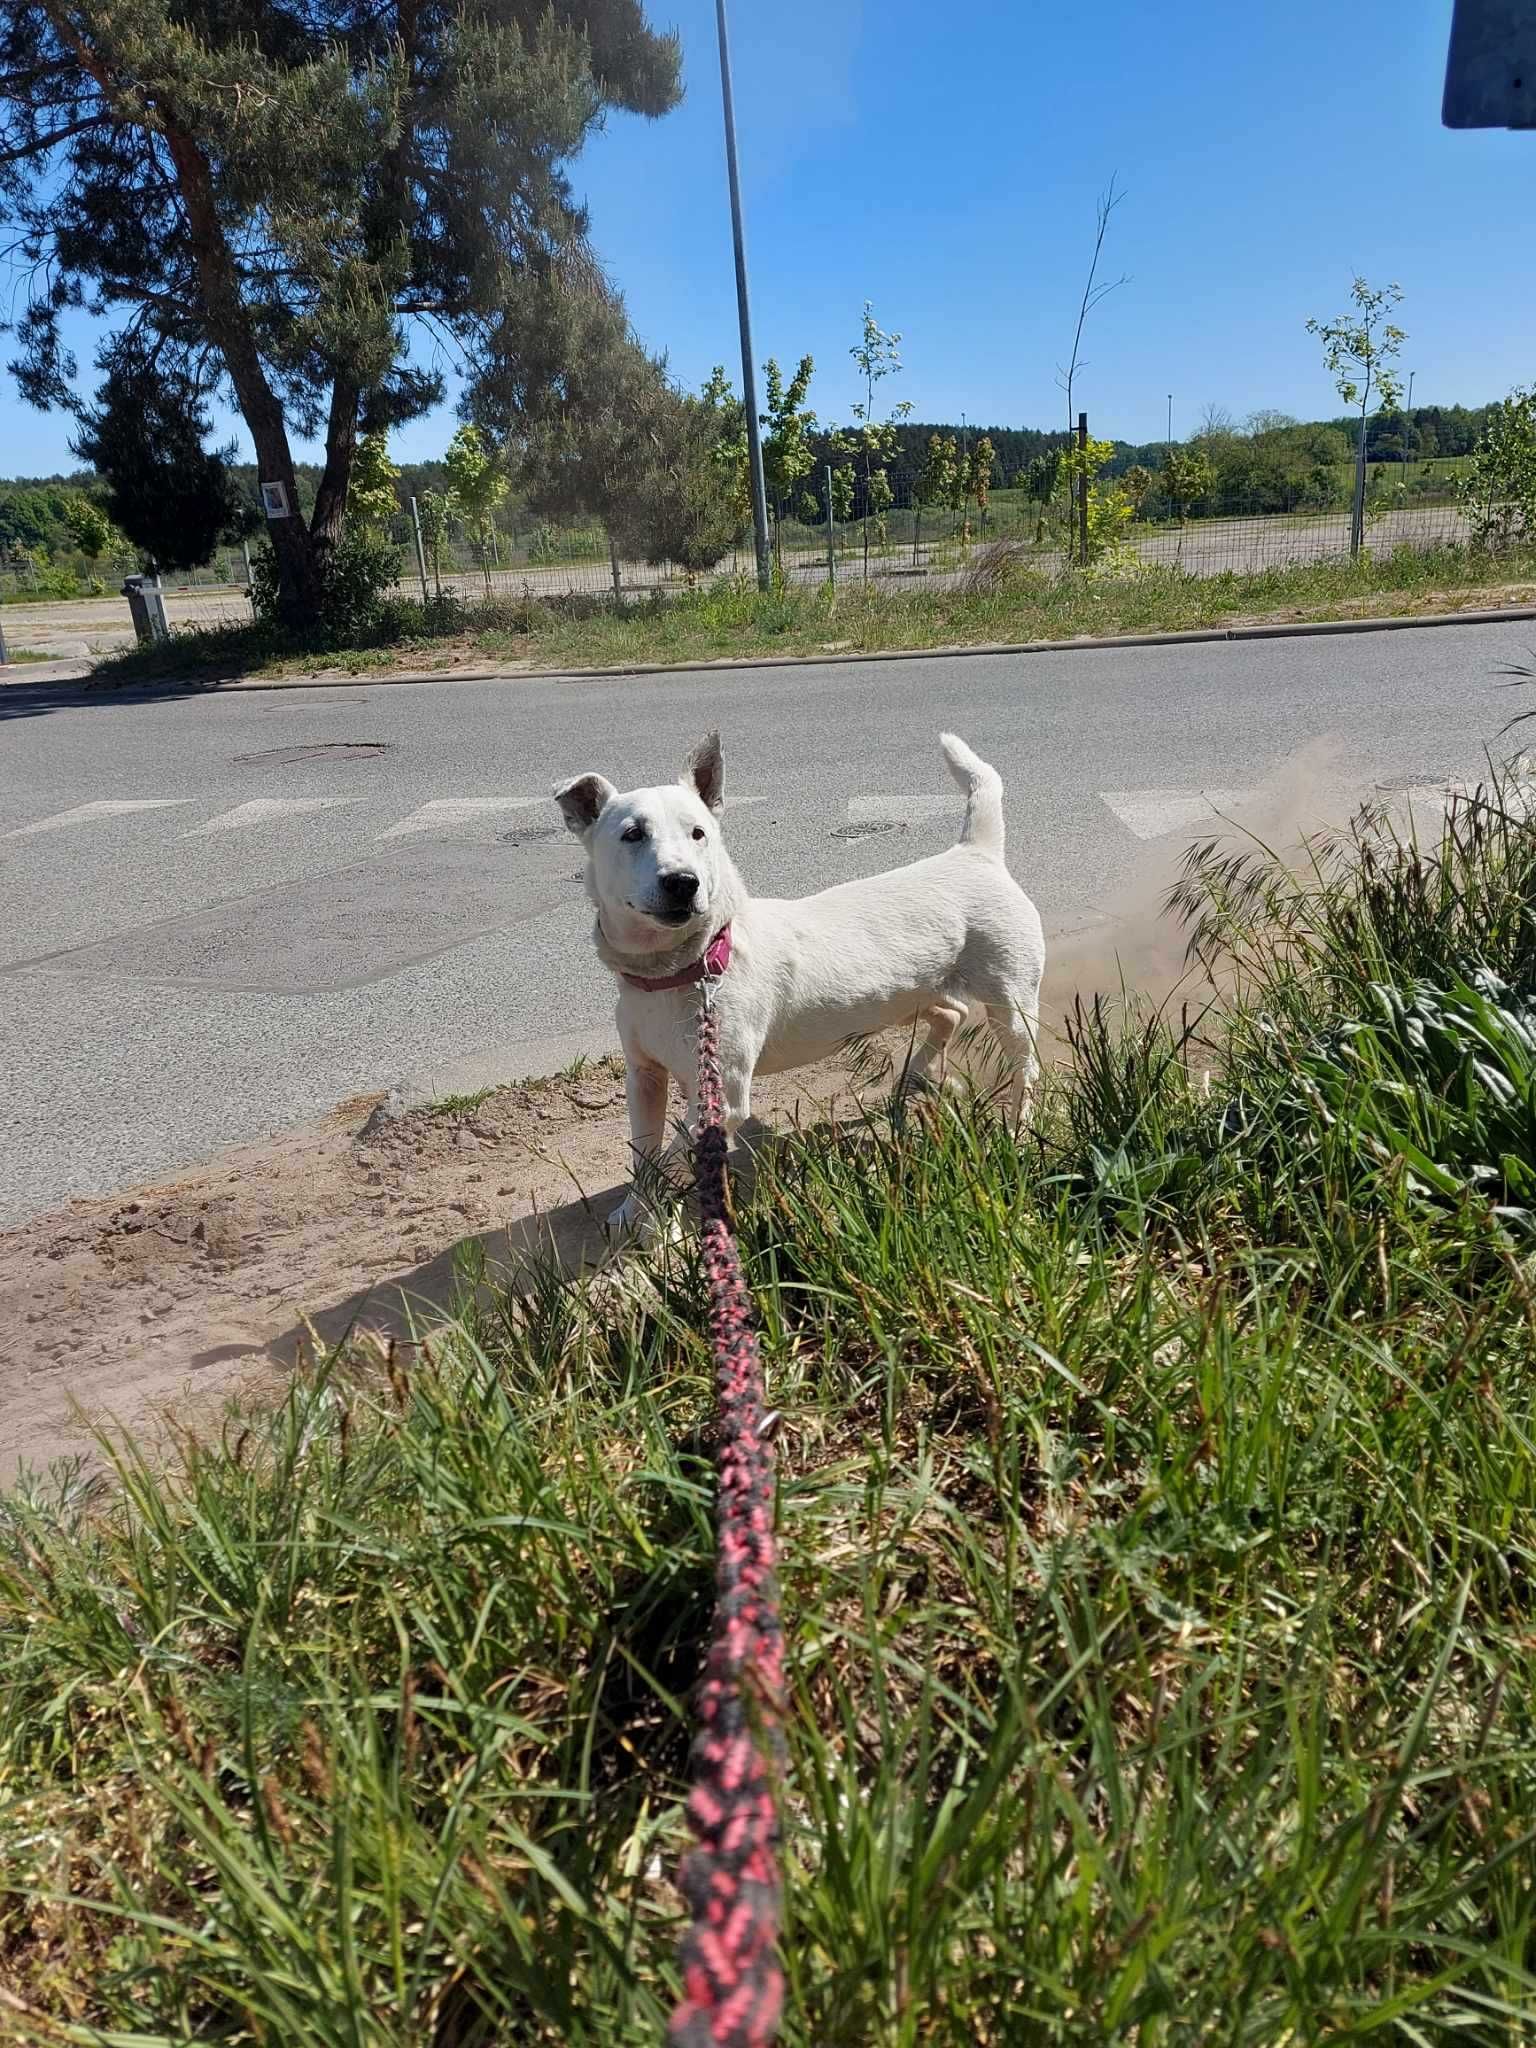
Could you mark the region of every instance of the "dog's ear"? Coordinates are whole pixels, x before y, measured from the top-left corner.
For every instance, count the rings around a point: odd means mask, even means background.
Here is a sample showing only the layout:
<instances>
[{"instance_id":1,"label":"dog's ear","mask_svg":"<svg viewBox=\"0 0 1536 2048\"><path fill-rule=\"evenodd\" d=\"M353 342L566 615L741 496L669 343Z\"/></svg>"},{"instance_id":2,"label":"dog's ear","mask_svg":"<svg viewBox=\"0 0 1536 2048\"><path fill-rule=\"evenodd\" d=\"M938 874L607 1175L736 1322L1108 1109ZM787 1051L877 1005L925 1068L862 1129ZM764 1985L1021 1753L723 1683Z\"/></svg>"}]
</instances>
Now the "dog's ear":
<instances>
[{"instance_id":1,"label":"dog's ear","mask_svg":"<svg viewBox=\"0 0 1536 2048\"><path fill-rule=\"evenodd\" d=\"M689 756L682 779L685 786L692 788L711 811L718 813L723 809L723 762L719 732L712 732L700 741Z\"/></svg>"},{"instance_id":2,"label":"dog's ear","mask_svg":"<svg viewBox=\"0 0 1536 2048\"><path fill-rule=\"evenodd\" d=\"M592 829L604 808L616 793L615 787L602 776L594 773L586 773L558 785L553 793L569 831L583 837Z\"/></svg>"}]
</instances>

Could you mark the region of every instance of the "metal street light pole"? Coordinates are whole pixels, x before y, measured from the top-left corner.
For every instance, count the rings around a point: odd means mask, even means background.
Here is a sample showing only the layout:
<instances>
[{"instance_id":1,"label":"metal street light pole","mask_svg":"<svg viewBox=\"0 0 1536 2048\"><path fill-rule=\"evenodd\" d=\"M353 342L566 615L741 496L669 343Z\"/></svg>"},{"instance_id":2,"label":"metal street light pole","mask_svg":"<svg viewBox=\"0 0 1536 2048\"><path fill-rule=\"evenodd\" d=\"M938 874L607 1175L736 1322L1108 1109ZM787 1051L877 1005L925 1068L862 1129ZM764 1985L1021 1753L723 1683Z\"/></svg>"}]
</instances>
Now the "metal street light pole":
<instances>
[{"instance_id":1,"label":"metal street light pole","mask_svg":"<svg viewBox=\"0 0 1536 2048\"><path fill-rule=\"evenodd\" d=\"M725 0L716 0L717 25L726 151L731 207L743 378L743 401L745 413L758 585L762 591L770 590L772 582L765 482L760 437L754 350L751 335L749 300L737 158L737 150Z\"/></svg>"}]
</instances>

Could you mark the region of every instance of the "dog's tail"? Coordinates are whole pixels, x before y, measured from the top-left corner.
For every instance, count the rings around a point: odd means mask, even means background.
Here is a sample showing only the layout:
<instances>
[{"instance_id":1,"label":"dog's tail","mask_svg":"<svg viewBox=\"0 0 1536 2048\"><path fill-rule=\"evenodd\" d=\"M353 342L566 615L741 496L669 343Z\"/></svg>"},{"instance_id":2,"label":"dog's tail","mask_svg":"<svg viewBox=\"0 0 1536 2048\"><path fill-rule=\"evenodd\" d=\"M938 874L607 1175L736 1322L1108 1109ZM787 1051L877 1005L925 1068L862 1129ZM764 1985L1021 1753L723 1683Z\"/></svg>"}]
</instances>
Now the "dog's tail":
<instances>
[{"instance_id":1,"label":"dog's tail","mask_svg":"<svg viewBox=\"0 0 1536 2048\"><path fill-rule=\"evenodd\" d=\"M997 771L981 759L954 734L941 734L940 741L950 772L968 796L967 811L960 835L960 843L969 845L999 860L1003 859L1005 834L1002 799L1002 781Z\"/></svg>"}]
</instances>

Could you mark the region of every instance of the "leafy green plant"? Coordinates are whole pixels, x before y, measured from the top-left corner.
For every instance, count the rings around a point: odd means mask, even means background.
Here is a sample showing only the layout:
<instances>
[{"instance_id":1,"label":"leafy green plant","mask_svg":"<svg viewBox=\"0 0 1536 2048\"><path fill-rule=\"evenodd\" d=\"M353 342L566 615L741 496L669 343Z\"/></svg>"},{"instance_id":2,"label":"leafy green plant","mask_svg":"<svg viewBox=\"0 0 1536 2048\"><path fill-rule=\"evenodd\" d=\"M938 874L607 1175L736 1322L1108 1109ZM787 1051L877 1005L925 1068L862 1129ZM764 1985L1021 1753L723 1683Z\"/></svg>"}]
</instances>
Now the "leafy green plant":
<instances>
[{"instance_id":1,"label":"leafy green plant","mask_svg":"<svg viewBox=\"0 0 1536 2048\"><path fill-rule=\"evenodd\" d=\"M496 453L487 445L477 426L465 423L455 433L443 458L451 503L471 535L480 557L486 590L490 594L491 529L494 512L508 492L508 480Z\"/></svg>"},{"instance_id":2,"label":"leafy green plant","mask_svg":"<svg viewBox=\"0 0 1536 2048\"><path fill-rule=\"evenodd\" d=\"M93 565L105 554L125 553L128 544L99 503L83 494L73 494L65 506L64 522L71 538L81 554Z\"/></svg>"},{"instance_id":3,"label":"leafy green plant","mask_svg":"<svg viewBox=\"0 0 1536 2048\"><path fill-rule=\"evenodd\" d=\"M383 429L373 429L361 436L354 456L349 486L346 515L349 526L359 533L374 535L386 534L399 515L400 509L397 488L400 471L388 456L387 435Z\"/></svg>"},{"instance_id":4,"label":"leafy green plant","mask_svg":"<svg viewBox=\"0 0 1536 2048\"><path fill-rule=\"evenodd\" d=\"M1209 457L1202 448L1171 445L1165 452L1161 472L1163 488L1182 525L1187 523L1192 506L1210 494L1215 482L1215 472Z\"/></svg>"},{"instance_id":5,"label":"leafy green plant","mask_svg":"<svg viewBox=\"0 0 1536 2048\"><path fill-rule=\"evenodd\" d=\"M427 487L417 499L417 514L425 552L431 565L436 597L442 599L441 556L447 537L452 502L449 494Z\"/></svg>"},{"instance_id":6,"label":"leafy green plant","mask_svg":"<svg viewBox=\"0 0 1536 2048\"><path fill-rule=\"evenodd\" d=\"M812 356L802 356L793 375L786 383L776 359L770 357L765 366L766 409L760 418L764 431L761 444L766 490L780 522L816 463L810 439L816 427L816 416L805 404L814 368ZM780 567L782 572L782 549L780 545Z\"/></svg>"},{"instance_id":7,"label":"leafy green plant","mask_svg":"<svg viewBox=\"0 0 1536 2048\"><path fill-rule=\"evenodd\" d=\"M1328 323L1309 318L1305 328L1321 341L1325 367L1334 378L1340 397L1347 406L1358 406L1358 420L1353 545L1360 546L1365 512L1367 421L1373 400L1379 409L1394 409L1401 403L1402 380L1394 365L1407 334L1390 318L1404 295L1397 283L1375 288L1357 274L1351 287L1351 310Z\"/></svg>"},{"instance_id":8,"label":"leafy green plant","mask_svg":"<svg viewBox=\"0 0 1536 2048\"><path fill-rule=\"evenodd\" d=\"M1086 494L1087 517L1086 522L1087 560L1082 562L1080 532L1069 535L1069 556L1076 550L1079 566L1118 570L1123 573L1140 567L1139 558L1126 541L1125 532L1134 508L1116 480L1102 478L1100 473L1114 456L1114 443L1090 438L1082 444L1074 442L1060 453L1059 472L1069 482L1078 501Z\"/></svg>"},{"instance_id":9,"label":"leafy green plant","mask_svg":"<svg viewBox=\"0 0 1536 2048\"><path fill-rule=\"evenodd\" d=\"M1518 389L1490 409L1490 417L1460 479L1457 492L1476 547L1499 555L1536 537L1536 389Z\"/></svg>"}]
</instances>

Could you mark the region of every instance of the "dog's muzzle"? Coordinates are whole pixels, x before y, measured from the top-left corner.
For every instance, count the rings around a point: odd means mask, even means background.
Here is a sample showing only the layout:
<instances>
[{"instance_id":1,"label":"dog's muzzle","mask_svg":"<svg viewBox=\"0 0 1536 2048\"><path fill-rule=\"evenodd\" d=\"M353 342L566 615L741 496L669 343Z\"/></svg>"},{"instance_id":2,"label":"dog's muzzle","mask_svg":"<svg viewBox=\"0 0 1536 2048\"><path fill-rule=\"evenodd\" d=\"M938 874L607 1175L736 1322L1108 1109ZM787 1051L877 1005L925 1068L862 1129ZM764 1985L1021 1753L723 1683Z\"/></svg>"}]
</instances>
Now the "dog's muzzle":
<instances>
[{"instance_id":1,"label":"dog's muzzle","mask_svg":"<svg viewBox=\"0 0 1536 2048\"><path fill-rule=\"evenodd\" d=\"M696 912L696 901L700 885L700 877L691 870L679 869L657 876L658 902L649 914L667 923L680 924L688 921Z\"/></svg>"}]
</instances>

